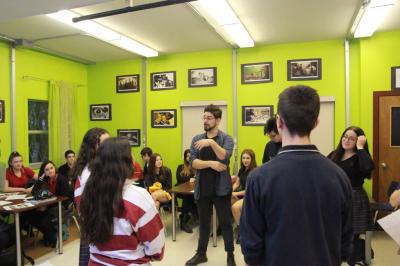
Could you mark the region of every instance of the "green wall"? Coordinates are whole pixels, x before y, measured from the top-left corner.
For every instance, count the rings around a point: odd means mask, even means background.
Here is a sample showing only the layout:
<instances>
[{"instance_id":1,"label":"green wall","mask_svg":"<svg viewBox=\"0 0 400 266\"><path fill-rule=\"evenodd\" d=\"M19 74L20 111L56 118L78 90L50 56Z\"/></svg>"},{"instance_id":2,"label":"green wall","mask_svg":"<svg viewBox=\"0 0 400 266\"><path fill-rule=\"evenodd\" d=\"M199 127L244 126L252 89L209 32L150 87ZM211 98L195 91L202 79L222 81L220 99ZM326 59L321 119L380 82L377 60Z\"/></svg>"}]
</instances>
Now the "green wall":
<instances>
[{"instance_id":1,"label":"green wall","mask_svg":"<svg viewBox=\"0 0 400 266\"><path fill-rule=\"evenodd\" d=\"M48 99L47 82L23 80L22 76L27 75L49 80L62 80L88 86L79 88L79 118L76 122L76 130L79 136L73 148L77 151L81 138L89 127L104 127L113 135L117 135L117 129L140 129L142 134L142 107L146 104L146 118L150 121L150 111L154 109L177 109L178 123L176 128L163 129L151 128L150 122L147 125L147 144L162 155L165 163L174 173L177 165L182 162L181 147L182 132L180 102L185 101L227 101L228 133L233 135L233 79L232 72L233 52L229 49L168 55L147 59L147 89L141 81L140 91L133 93L116 93L116 75L140 74L142 79L142 59L105 62L87 66L44 54L23 49L16 49L17 121L17 148L27 159L28 153L27 120L27 99ZM338 143L340 135L345 127L345 77L344 40L330 40L325 41L269 45L255 48L238 49L236 71L238 110L238 151L248 148L254 149L260 165L264 146L267 141L263 134L263 127L241 126L241 106L246 105L273 105L276 113L277 96L285 87L302 83L316 88L321 96L335 96L335 143ZM372 147L372 91L377 90L390 90L390 67L400 65L400 55L397 50L400 45L400 31L376 33L372 38L350 41L350 50L351 124L358 125L364 129ZM1 144L2 155L0 159L3 163L11 150L10 129L10 77L9 46L0 42L0 99L6 100L6 123L0 123ZM287 59L322 58L322 79L313 81L287 81ZM241 63L273 62L273 82L257 84L241 84L240 71ZM188 88L188 68L217 67L217 87ZM150 91L150 72L176 71L177 79L177 88L173 90ZM89 104L112 103L112 121L89 121ZM134 155L140 162L139 155L141 147L133 148ZM142 93L146 89L147 99L146 103L142 103ZM367 182L366 186L369 191L371 184Z\"/></svg>"}]
</instances>

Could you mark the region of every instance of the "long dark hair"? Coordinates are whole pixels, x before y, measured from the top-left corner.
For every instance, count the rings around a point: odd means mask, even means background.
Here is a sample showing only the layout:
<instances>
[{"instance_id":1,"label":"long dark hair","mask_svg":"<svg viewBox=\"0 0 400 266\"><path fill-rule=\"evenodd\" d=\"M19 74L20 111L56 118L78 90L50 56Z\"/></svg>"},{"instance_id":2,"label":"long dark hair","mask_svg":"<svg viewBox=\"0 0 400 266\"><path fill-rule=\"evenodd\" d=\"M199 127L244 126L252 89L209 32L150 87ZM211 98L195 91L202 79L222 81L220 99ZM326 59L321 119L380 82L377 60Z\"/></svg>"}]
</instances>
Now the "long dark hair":
<instances>
[{"instance_id":1,"label":"long dark hair","mask_svg":"<svg viewBox=\"0 0 400 266\"><path fill-rule=\"evenodd\" d=\"M45 161L41 164L40 169L38 175L40 177L44 174L45 170L45 168L48 164L52 164L54 166L56 174L56 176L58 172L57 169L56 165L54 164L55 163L49 160L48 160L46 161Z\"/></svg>"},{"instance_id":2,"label":"long dark hair","mask_svg":"<svg viewBox=\"0 0 400 266\"><path fill-rule=\"evenodd\" d=\"M124 210L123 199L122 194L125 181L133 175L134 171L130 146L129 142L126 138L114 137L106 140L100 145L97 151L97 155L91 164L91 174L88 180L82 195L80 206L81 230L81 234L85 242L97 245L107 242L111 237L113 233L113 217L120 217Z\"/></svg>"},{"instance_id":3,"label":"long dark hair","mask_svg":"<svg viewBox=\"0 0 400 266\"><path fill-rule=\"evenodd\" d=\"M153 183L160 180L157 180L156 178L157 174L156 173L156 167L155 165L157 157L159 157L162 159L161 155L157 153L153 153L150 158L148 168L147 174L149 177L149 178ZM162 165L159 171L159 175L161 178L165 177L165 173L166 171L164 165ZM148 184L151 185L153 184Z\"/></svg>"},{"instance_id":4,"label":"long dark hair","mask_svg":"<svg viewBox=\"0 0 400 266\"><path fill-rule=\"evenodd\" d=\"M343 137L348 130L350 130L354 131L357 136L365 136L365 134L363 130L359 127L355 126L351 126L347 128L346 128L342 134L340 138L339 143L336 148L328 157L329 158L335 162L340 162L344 154L345 150L343 149L342 142ZM370 155L368 146L368 142L366 142L364 146L364 150ZM354 151L358 150L357 149L356 145L354 148Z\"/></svg>"},{"instance_id":5,"label":"long dark hair","mask_svg":"<svg viewBox=\"0 0 400 266\"><path fill-rule=\"evenodd\" d=\"M82 143L80 147L79 154L74 169L73 176L73 180L77 180L75 179L81 174L83 170L94 158L96 154L96 150L100 142L100 137L104 134L108 134L108 131L102 128L93 128L89 130L88 130L84 137L83 138Z\"/></svg>"},{"instance_id":6,"label":"long dark hair","mask_svg":"<svg viewBox=\"0 0 400 266\"><path fill-rule=\"evenodd\" d=\"M255 156L255 152L251 149L244 149L241 154L240 159L240 166L241 164L240 170L245 173L245 172L249 172L255 168L257 167L256 159ZM248 154L250 156L251 160L249 167L248 166L247 170L243 163L242 158L242 157L244 154Z\"/></svg>"},{"instance_id":7,"label":"long dark hair","mask_svg":"<svg viewBox=\"0 0 400 266\"><path fill-rule=\"evenodd\" d=\"M190 164L190 162L186 160L187 154L191 153L190 152L190 149L186 149L184 152L184 158L183 156L184 162L181 173L180 172L181 176L183 176L190 177L194 175L194 171Z\"/></svg>"}]
</instances>

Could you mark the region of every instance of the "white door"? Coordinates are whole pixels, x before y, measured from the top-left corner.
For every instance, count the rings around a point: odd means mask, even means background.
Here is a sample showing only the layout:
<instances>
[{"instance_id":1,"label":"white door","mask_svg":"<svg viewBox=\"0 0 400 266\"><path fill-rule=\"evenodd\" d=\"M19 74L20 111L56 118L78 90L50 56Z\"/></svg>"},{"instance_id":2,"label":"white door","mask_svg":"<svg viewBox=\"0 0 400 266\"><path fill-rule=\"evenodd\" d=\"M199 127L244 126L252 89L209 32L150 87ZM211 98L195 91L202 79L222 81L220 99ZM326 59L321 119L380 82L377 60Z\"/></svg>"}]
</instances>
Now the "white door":
<instances>
[{"instance_id":1,"label":"white door","mask_svg":"<svg viewBox=\"0 0 400 266\"><path fill-rule=\"evenodd\" d=\"M185 149L189 149L191 144L192 138L196 135L204 132L203 119L202 121L205 106L212 104L219 106L222 111L222 116L221 121L218 128L222 131L227 132L227 107L226 102L185 102L181 103L182 131L182 154Z\"/></svg>"},{"instance_id":2,"label":"white door","mask_svg":"<svg viewBox=\"0 0 400 266\"><path fill-rule=\"evenodd\" d=\"M315 144L319 150L322 154L327 155L333 150L335 146L334 141L334 132L335 134L334 125L334 99L331 97L321 97L320 113L319 118L319 124L311 133L311 143Z\"/></svg>"}]
</instances>

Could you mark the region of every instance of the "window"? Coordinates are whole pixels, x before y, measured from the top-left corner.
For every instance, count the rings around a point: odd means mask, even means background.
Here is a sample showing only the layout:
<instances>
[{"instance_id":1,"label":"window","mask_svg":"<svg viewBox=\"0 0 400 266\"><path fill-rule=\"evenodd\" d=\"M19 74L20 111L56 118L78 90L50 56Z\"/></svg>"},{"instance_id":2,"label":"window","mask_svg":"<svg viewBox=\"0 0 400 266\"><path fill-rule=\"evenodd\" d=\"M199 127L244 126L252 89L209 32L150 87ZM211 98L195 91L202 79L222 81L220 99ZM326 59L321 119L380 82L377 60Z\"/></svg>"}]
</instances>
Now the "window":
<instances>
[{"instance_id":1,"label":"window","mask_svg":"<svg viewBox=\"0 0 400 266\"><path fill-rule=\"evenodd\" d=\"M48 159L49 150L48 145L49 141L48 134L48 101L28 100L28 125L29 147L29 162L31 167L39 167L40 163Z\"/></svg>"}]
</instances>

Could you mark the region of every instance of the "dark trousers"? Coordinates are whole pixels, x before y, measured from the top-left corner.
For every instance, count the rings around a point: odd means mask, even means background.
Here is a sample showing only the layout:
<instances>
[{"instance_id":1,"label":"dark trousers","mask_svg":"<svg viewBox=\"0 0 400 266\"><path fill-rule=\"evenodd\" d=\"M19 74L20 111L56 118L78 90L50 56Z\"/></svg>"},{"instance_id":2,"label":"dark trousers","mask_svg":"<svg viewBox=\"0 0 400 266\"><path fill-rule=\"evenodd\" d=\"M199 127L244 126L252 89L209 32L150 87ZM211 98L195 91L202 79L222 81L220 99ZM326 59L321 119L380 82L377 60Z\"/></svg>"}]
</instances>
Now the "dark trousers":
<instances>
[{"instance_id":1,"label":"dark trousers","mask_svg":"<svg viewBox=\"0 0 400 266\"><path fill-rule=\"evenodd\" d=\"M200 226L199 227L198 253L206 253L210 234L211 220L213 203L216 209L219 225L221 229L225 247L226 252L234 252L233 238L233 234L231 216L231 197L229 194L228 196L218 197L219 196L207 197L201 197L197 202L199 217Z\"/></svg>"},{"instance_id":2,"label":"dark trousers","mask_svg":"<svg viewBox=\"0 0 400 266\"><path fill-rule=\"evenodd\" d=\"M89 264L90 256L90 250L89 246L81 242L80 242L79 259L79 266L87 266Z\"/></svg>"},{"instance_id":3,"label":"dark trousers","mask_svg":"<svg viewBox=\"0 0 400 266\"><path fill-rule=\"evenodd\" d=\"M195 214L195 211L197 214L197 208L196 204L194 200L194 196L192 195L183 195L181 196L182 200L182 208L181 210L183 214L187 214L190 213Z\"/></svg>"}]
</instances>

